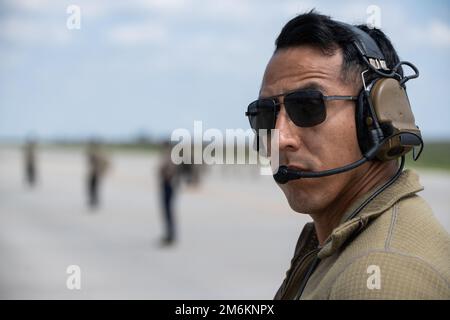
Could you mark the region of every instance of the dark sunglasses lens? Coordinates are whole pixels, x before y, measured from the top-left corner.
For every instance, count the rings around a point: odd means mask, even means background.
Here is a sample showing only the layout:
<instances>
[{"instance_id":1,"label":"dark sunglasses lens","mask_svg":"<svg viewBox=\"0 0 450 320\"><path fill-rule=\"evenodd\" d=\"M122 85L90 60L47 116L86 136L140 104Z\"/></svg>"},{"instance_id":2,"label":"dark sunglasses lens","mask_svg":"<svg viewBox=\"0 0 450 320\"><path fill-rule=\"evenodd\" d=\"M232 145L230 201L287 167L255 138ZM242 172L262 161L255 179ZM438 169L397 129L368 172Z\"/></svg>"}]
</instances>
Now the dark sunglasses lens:
<instances>
[{"instance_id":1,"label":"dark sunglasses lens","mask_svg":"<svg viewBox=\"0 0 450 320\"><path fill-rule=\"evenodd\" d=\"M265 129L269 130L274 128L275 122L276 113L274 102L271 100L265 100L261 99L253 102L248 106L247 116L248 115L251 128L255 130Z\"/></svg>"},{"instance_id":2,"label":"dark sunglasses lens","mask_svg":"<svg viewBox=\"0 0 450 320\"><path fill-rule=\"evenodd\" d=\"M287 112L292 121L299 127L311 127L319 124L326 120L326 108L324 104L323 95L319 92L297 92L288 95L285 97L284 104Z\"/></svg>"}]
</instances>

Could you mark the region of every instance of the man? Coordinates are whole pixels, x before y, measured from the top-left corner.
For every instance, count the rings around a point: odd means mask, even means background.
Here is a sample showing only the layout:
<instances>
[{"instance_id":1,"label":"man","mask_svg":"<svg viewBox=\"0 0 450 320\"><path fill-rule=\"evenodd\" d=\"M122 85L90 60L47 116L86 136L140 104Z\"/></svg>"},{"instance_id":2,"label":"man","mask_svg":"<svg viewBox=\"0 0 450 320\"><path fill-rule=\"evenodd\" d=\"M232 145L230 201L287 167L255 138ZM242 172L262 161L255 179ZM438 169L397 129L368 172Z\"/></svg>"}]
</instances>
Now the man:
<instances>
[{"instance_id":1,"label":"man","mask_svg":"<svg viewBox=\"0 0 450 320\"><path fill-rule=\"evenodd\" d=\"M160 246L164 247L173 245L176 239L176 235L175 220L173 210L173 205L175 193L179 177L179 167L172 162L171 157L171 145L169 140L163 144L163 148L159 168L159 176L161 201L163 212L163 216L165 227L165 234L161 240Z\"/></svg>"},{"instance_id":2,"label":"man","mask_svg":"<svg viewBox=\"0 0 450 320\"><path fill-rule=\"evenodd\" d=\"M36 146L36 142L33 138L29 138L26 143L24 147L25 173L26 181L29 186L32 187L35 185L36 181Z\"/></svg>"},{"instance_id":3,"label":"man","mask_svg":"<svg viewBox=\"0 0 450 320\"><path fill-rule=\"evenodd\" d=\"M434 217L430 208L417 193L423 189L416 174L410 170L400 171L397 160L379 161L371 157L369 161L344 172L316 178L291 179L286 184L279 184L293 211L310 214L313 222L306 224L299 238L291 264L284 281L276 294L276 299L450 299L450 236ZM363 156L358 140L355 110L358 96L363 86L361 72L368 69L354 45L354 33L340 23L313 11L298 16L287 23L276 41L276 49L266 68L257 105L267 104L267 99L279 102L273 128L279 130L279 162L290 169L305 172L321 172L353 163ZM311 91L326 96L341 96L324 101L327 116L314 123L298 125L302 120L298 115L300 109L286 109L286 94L295 90ZM399 60L394 48L382 31L358 25L374 40L383 54L388 68L394 68ZM314 117L315 109L310 109L303 117ZM248 116L256 115L261 109L256 112L249 106ZM255 118L252 127L262 120ZM372 72L372 79L378 75Z\"/></svg>"},{"instance_id":4,"label":"man","mask_svg":"<svg viewBox=\"0 0 450 320\"><path fill-rule=\"evenodd\" d=\"M87 182L88 199L88 203L91 209L96 209L99 205L99 189L101 181L105 173L109 166L109 162L106 157L104 153L102 152L100 143L96 139L89 142L86 154L87 158L88 173Z\"/></svg>"}]
</instances>

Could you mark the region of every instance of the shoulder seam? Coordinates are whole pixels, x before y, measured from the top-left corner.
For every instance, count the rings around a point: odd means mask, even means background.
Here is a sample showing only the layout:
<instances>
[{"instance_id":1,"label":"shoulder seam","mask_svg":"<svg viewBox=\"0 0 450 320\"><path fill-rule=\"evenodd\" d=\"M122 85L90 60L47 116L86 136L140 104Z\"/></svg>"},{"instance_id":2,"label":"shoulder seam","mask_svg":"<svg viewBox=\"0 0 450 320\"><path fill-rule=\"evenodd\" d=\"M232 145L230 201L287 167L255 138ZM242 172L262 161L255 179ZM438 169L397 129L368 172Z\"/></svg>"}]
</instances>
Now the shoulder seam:
<instances>
[{"instance_id":1,"label":"shoulder seam","mask_svg":"<svg viewBox=\"0 0 450 320\"><path fill-rule=\"evenodd\" d=\"M395 203L393 207L391 217L391 221L386 239L385 244L385 250L388 251L390 250L391 238L392 240L394 229L395 227L397 222L398 208L398 203Z\"/></svg>"}]
</instances>

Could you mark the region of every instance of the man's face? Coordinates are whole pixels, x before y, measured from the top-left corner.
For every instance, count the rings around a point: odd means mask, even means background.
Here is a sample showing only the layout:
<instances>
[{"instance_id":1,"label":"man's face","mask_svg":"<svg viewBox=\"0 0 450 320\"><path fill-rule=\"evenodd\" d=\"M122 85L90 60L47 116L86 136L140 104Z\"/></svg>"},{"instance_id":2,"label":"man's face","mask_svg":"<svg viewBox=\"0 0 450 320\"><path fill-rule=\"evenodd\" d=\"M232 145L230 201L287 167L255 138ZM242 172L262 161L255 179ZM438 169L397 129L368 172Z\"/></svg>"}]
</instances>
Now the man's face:
<instances>
[{"instance_id":1,"label":"man's face","mask_svg":"<svg viewBox=\"0 0 450 320\"><path fill-rule=\"evenodd\" d=\"M327 113L326 120L320 124L313 127L304 128L296 126L290 119L282 105L276 121L276 129L279 129L279 145L280 165L287 165L288 167L304 171L320 171L340 167L356 161L362 157L357 140L355 125L355 102L351 101L333 100L325 102ZM307 46L278 50L270 60L265 72L260 93L261 98L273 96L297 89L306 88L316 88L325 95L358 95L357 83L344 83L341 77L342 52L338 51L332 56L325 55L318 49ZM344 173L321 178L307 178L291 181L280 186L285 194L292 209L298 212L312 214L324 211L350 186L355 177L362 174L367 168L367 164L355 169Z\"/></svg>"}]
</instances>

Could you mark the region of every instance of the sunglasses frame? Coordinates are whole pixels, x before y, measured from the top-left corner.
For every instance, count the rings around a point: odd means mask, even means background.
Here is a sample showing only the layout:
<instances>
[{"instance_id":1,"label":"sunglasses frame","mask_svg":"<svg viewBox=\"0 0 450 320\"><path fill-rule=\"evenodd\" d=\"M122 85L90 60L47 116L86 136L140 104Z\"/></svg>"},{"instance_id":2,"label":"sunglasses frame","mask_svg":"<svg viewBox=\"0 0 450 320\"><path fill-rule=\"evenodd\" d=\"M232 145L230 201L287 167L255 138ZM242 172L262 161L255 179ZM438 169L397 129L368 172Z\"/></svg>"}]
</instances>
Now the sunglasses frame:
<instances>
[{"instance_id":1,"label":"sunglasses frame","mask_svg":"<svg viewBox=\"0 0 450 320\"><path fill-rule=\"evenodd\" d=\"M249 104L245 113L246 116L249 117L250 126L252 126L250 119L250 116L255 116L260 112L256 111L249 111L250 106L259 101L272 101L273 105L274 118L274 122L273 127L275 126L278 113L280 110L280 105L284 104L284 102L288 96L293 94L300 93L311 93L318 94L322 100L326 111L326 106L325 101L338 100L357 101L359 97L348 95L324 95L320 90L314 89L298 89L290 91L284 93L266 98L261 98L253 101ZM298 126L301 127L311 127L319 124L326 120L326 113L325 118L322 122L315 124L311 126ZM283 102L280 102L280 97L284 97ZM253 128L251 129L258 130L262 128ZM295 125L295 123L291 118L291 122L292 120ZM271 128L269 129L275 129Z\"/></svg>"}]
</instances>

